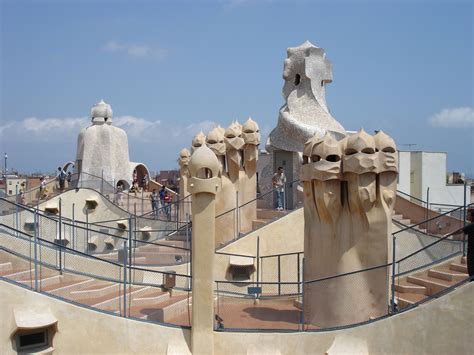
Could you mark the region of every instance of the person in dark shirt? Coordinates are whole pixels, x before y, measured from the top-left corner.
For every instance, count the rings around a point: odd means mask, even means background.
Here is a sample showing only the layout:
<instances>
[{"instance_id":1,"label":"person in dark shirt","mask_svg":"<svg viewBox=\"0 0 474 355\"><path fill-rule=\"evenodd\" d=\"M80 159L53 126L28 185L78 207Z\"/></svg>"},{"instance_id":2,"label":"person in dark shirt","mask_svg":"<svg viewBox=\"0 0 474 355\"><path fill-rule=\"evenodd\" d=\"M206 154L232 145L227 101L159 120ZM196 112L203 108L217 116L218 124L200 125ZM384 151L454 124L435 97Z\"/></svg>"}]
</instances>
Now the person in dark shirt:
<instances>
[{"instance_id":1,"label":"person in dark shirt","mask_svg":"<svg viewBox=\"0 0 474 355\"><path fill-rule=\"evenodd\" d=\"M468 236L467 255L467 264L468 272L470 279L470 281L474 281L474 222L474 208L468 211L467 219L472 223L466 225L461 231Z\"/></svg>"}]
</instances>

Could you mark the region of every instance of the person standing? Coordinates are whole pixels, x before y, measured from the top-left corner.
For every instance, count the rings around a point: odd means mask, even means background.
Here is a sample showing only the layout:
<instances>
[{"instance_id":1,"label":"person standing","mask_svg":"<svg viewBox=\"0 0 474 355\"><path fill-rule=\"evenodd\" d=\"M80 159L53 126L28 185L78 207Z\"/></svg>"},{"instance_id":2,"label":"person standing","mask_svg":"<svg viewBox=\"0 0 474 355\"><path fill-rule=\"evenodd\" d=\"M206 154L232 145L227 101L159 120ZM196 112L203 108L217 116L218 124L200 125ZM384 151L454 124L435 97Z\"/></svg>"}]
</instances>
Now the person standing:
<instances>
[{"instance_id":1,"label":"person standing","mask_svg":"<svg viewBox=\"0 0 474 355\"><path fill-rule=\"evenodd\" d=\"M284 194L284 190L286 182L286 178L283 167L279 166L277 172L273 175L272 182L273 188L275 189L276 199L276 206L277 210L283 210L283 202L285 197Z\"/></svg>"},{"instance_id":2,"label":"person standing","mask_svg":"<svg viewBox=\"0 0 474 355\"><path fill-rule=\"evenodd\" d=\"M164 185L160 188L159 195L161 206L161 207L165 213L165 201L166 189Z\"/></svg>"},{"instance_id":3,"label":"person standing","mask_svg":"<svg viewBox=\"0 0 474 355\"><path fill-rule=\"evenodd\" d=\"M467 248L467 266L469 277L471 282L474 281L474 208L468 211L467 219L472 223L465 226L462 230L468 237Z\"/></svg>"},{"instance_id":4,"label":"person standing","mask_svg":"<svg viewBox=\"0 0 474 355\"><path fill-rule=\"evenodd\" d=\"M148 190L148 185L149 181L148 174L145 174L142 179L142 188L144 192L147 192Z\"/></svg>"},{"instance_id":5,"label":"person standing","mask_svg":"<svg viewBox=\"0 0 474 355\"><path fill-rule=\"evenodd\" d=\"M156 189L153 189L152 193L150 194L150 198L152 207L153 215L156 216L158 215L158 195L156 191Z\"/></svg>"},{"instance_id":6,"label":"person standing","mask_svg":"<svg viewBox=\"0 0 474 355\"><path fill-rule=\"evenodd\" d=\"M172 197L170 193L171 192L166 191L165 194L164 200L165 206L165 212L169 221L171 218L171 209Z\"/></svg>"},{"instance_id":7,"label":"person standing","mask_svg":"<svg viewBox=\"0 0 474 355\"><path fill-rule=\"evenodd\" d=\"M63 191L65 186L66 176L66 172L60 167L58 167L58 172L59 170L58 177L60 187L60 191Z\"/></svg>"}]
</instances>

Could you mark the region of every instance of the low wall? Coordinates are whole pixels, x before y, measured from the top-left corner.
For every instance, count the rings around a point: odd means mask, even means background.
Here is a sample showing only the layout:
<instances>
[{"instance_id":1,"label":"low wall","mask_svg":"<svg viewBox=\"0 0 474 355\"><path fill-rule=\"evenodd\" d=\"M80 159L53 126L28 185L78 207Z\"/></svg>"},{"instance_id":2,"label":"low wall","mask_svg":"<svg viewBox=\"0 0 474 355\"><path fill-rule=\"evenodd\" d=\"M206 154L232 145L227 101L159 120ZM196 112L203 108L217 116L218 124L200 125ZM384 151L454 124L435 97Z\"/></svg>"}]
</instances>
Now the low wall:
<instances>
[{"instance_id":1,"label":"low wall","mask_svg":"<svg viewBox=\"0 0 474 355\"><path fill-rule=\"evenodd\" d=\"M336 331L305 333L246 333L216 332L214 337L215 341L215 354L298 354L467 354L472 353L472 324L474 324L474 282L443 297L409 311L365 325Z\"/></svg>"},{"instance_id":2,"label":"low wall","mask_svg":"<svg viewBox=\"0 0 474 355\"><path fill-rule=\"evenodd\" d=\"M443 297L409 311L365 325L334 331L297 333L248 333L214 332L214 354L323 354L331 353L390 354L467 354L472 352L472 324L474 324L474 312L470 311L474 308L474 284L470 283ZM29 291L0 280L0 296L2 300L0 311L0 346L3 354L17 354L13 349L10 337L15 329L14 310L40 309L51 313L58 321L58 329L53 341L54 352L71 354L90 353L100 353L183 354L189 351L190 330L162 326L145 322L141 322L101 313L80 307Z\"/></svg>"},{"instance_id":3,"label":"low wall","mask_svg":"<svg viewBox=\"0 0 474 355\"><path fill-rule=\"evenodd\" d=\"M91 310L73 305L44 295L29 291L4 281L0 281L0 298L2 302L0 309L0 347L2 355L18 353L13 349L10 337L15 330L14 310L18 309L25 310L32 309L48 311L58 320L56 333L53 339L54 354L84 354L113 353L168 354L172 353L181 354L189 352L188 344L190 344L190 330L178 328L162 326L145 322L136 321Z\"/></svg>"}]
</instances>

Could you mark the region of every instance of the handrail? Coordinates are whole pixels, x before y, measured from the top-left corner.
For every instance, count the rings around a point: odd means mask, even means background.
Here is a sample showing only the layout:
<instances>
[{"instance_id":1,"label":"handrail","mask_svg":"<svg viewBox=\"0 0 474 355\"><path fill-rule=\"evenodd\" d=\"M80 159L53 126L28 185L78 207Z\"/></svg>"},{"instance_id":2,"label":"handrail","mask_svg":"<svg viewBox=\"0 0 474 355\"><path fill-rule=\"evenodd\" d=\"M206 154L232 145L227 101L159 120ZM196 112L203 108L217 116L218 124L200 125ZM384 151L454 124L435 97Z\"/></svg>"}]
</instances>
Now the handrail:
<instances>
[{"instance_id":1,"label":"handrail","mask_svg":"<svg viewBox=\"0 0 474 355\"><path fill-rule=\"evenodd\" d=\"M270 255L260 256L260 258L267 258L271 257L284 256L295 255L302 254L305 252L303 251L299 252L291 252L278 254L274 254Z\"/></svg>"},{"instance_id":2,"label":"handrail","mask_svg":"<svg viewBox=\"0 0 474 355\"><path fill-rule=\"evenodd\" d=\"M464 229L462 228L459 229L453 232L449 233L437 240L423 247L416 251L409 254L402 258L395 262L399 263L423 251L436 244L440 243L440 242L445 240L453 235L458 234L460 230Z\"/></svg>"},{"instance_id":3,"label":"handrail","mask_svg":"<svg viewBox=\"0 0 474 355\"><path fill-rule=\"evenodd\" d=\"M396 190L397 193L408 197L411 199L413 199L424 204L426 204L426 201L423 200L409 194L399 190Z\"/></svg>"},{"instance_id":4,"label":"handrail","mask_svg":"<svg viewBox=\"0 0 474 355\"><path fill-rule=\"evenodd\" d=\"M370 271L385 267L392 266L393 263L386 263L388 264L384 264L376 266L366 268L353 271L335 275L330 276L312 280L307 280L303 281L303 283L308 284L337 278L350 275L356 274L367 271Z\"/></svg>"},{"instance_id":5,"label":"handrail","mask_svg":"<svg viewBox=\"0 0 474 355\"><path fill-rule=\"evenodd\" d=\"M391 234L393 236L402 232L410 229L414 229L414 227L430 222L443 216L445 216L453 212L464 208L464 206L461 206L454 209L443 213L420 222L406 227L399 230ZM466 208L471 207L469 206L474 206L474 203L472 203L467 205L466 204ZM460 222L462 222L461 219Z\"/></svg>"},{"instance_id":6,"label":"handrail","mask_svg":"<svg viewBox=\"0 0 474 355\"><path fill-rule=\"evenodd\" d=\"M123 267L123 265L112 261L110 260L103 259L90 254L84 253L74 249L46 240L40 237L37 237L37 240L54 246L54 248L60 248L63 250L68 251L74 254L78 254L85 257L90 258L97 260L117 266ZM25 238L24 240L30 241L31 237L27 234L21 231L6 225L0 222L0 226L5 228L16 233L21 234L25 237L29 238L27 239ZM17 237L12 236L16 239Z\"/></svg>"},{"instance_id":7,"label":"handrail","mask_svg":"<svg viewBox=\"0 0 474 355\"><path fill-rule=\"evenodd\" d=\"M256 256L246 255L242 254L230 253L225 252L215 251L215 254L225 255L232 256L246 257L249 258L256 259Z\"/></svg>"}]
</instances>

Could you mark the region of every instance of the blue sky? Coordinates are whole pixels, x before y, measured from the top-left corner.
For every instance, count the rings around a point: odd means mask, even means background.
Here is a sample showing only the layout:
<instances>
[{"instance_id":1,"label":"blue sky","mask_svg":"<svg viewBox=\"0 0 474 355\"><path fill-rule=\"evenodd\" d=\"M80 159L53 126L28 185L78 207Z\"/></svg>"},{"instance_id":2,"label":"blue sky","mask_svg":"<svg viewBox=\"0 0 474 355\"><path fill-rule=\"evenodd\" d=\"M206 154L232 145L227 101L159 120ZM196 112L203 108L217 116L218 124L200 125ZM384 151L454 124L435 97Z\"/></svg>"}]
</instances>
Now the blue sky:
<instances>
[{"instance_id":1,"label":"blue sky","mask_svg":"<svg viewBox=\"0 0 474 355\"><path fill-rule=\"evenodd\" d=\"M235 118L242 122L250 115L258 122L264 136L276 125L279 109L282 104L282 71L287 47L298 45L307 40L325 49L328 57L333 62L334 82L327 87L327 100L332 113L349 131L363 127L368 131L382 129L393 136L402 150L408 148L403 144L416 144L412 149L448 152L448 169L474 175L473 42L473 6L471 1L440 0L426 1L231 1L2 1L1 6L1 72L0 151L9 153L9 167L29 172L53 170L59 163L75 159L76 138L80 128L88 124L90 107L102 98L113 106L115 124L128 130L131 160L145 162L151 170L175 168L179 149L189 145L193 135L201 129L207 130L217 123L225 127Z\"/></svg>"}]
</instances>

